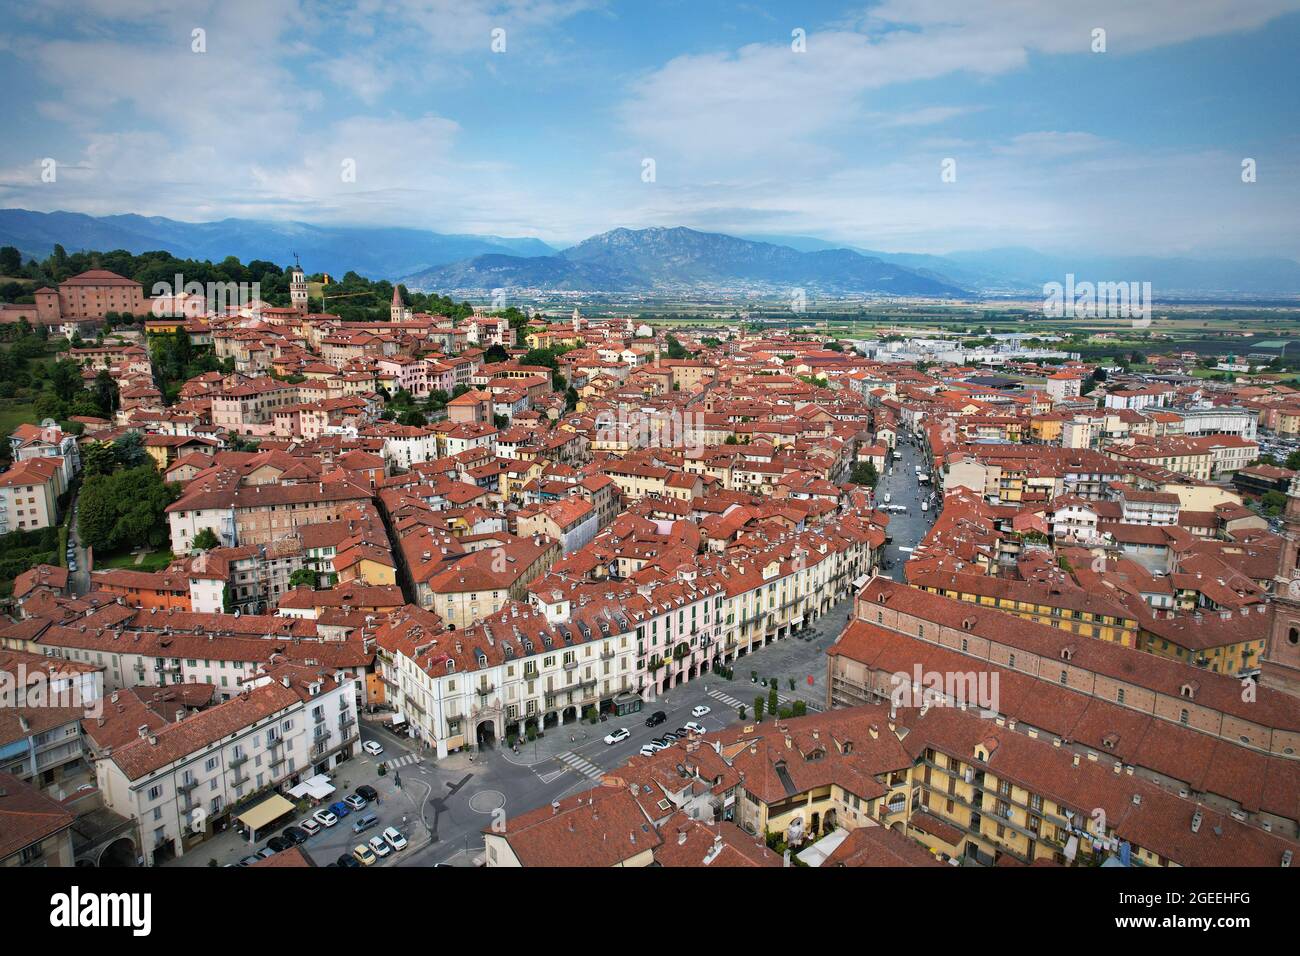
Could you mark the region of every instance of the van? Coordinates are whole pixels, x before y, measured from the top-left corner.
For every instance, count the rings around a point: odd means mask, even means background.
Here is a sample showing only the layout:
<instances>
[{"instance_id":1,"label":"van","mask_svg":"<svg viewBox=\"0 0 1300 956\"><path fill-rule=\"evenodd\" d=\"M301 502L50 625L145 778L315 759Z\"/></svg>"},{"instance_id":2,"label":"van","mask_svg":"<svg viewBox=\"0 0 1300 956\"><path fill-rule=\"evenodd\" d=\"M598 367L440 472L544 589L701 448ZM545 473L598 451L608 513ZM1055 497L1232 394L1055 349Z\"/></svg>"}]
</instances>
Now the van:
<instances>
[{"instance_id":1,"label":"van","mask_svg":"<svg viewBox=\"0 0 1300 956\"><path fill-rule=\"evenodd\" d=\"M354 833L361 833L379 824L379 818L374 813L369 813L361 816L353 825Z\"/></svg>"},{"instance_id":2,"label":"van","mask_svg":"<svg viewBox=\"0 0 1300 956\"><path fill-rule=\"evenodd\" d=\"M887 492L883 496L884 503L889 504L891 500L891 494Z\"/></svg>"},{"instance_id":3,"label":"van","mask_svg":"<svg viewBox=\"0 0 1300 956\"><path fill-rule=\"evenodd\" d=\"M928 502L923 501L921 504L921 508L922 512L926 512L929 510L929 506Z\"/></svg>"}]
</instances>

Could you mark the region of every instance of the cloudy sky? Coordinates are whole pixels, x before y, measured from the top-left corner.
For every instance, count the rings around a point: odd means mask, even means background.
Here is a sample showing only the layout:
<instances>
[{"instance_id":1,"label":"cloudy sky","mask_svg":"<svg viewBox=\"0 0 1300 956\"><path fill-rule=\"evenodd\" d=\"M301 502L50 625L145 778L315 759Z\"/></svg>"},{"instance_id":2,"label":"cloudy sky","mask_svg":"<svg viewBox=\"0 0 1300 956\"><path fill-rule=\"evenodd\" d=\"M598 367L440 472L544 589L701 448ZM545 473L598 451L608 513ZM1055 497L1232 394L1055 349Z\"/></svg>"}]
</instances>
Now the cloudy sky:
<instances>
[{"instance_id":1,"label":"cloudy sky","mask_svg":"<svg viewBox=\"0 0 1300 956\"><path fill-rule=\"evenodd\" d=\"M615 0L218 0L0 0L4 136L0 138L0 206L104 214L130 212L192 220L239 217L422 227L443 231L537 236L559 246L616 226L680 225L751 235L807 235L884 250L934 252L1016 245L1056 251L1300 256L1300 115L1293 72L1300 57L1300 0L886 0L866 4ZM1256 182L1241 181L1246 159L1254 160ZM41 178L46 159L55 160L53 183Z\"/></svg>"}]
</instances>

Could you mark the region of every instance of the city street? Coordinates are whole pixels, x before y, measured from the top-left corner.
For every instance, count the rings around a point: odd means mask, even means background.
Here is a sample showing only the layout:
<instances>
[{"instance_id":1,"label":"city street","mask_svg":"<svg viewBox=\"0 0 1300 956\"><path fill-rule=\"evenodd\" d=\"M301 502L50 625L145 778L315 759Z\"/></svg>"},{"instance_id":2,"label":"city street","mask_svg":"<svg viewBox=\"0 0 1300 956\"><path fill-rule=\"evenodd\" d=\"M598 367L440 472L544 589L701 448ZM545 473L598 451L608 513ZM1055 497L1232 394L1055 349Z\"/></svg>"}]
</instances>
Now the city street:
<instances>
[{"instance_id":1,"label":"city street","mask_svg":"<svg viewBox=\"0 0 1300 956\"><path fill-rule=\"evenodd\" d=\"M934 475L929 485L922 487L917 483L915 467L919 465L928 472L928 465L914 441L908 441L907 433L900 430L897 450L903 456L899 461L892 458L875 489L877 507L884 505L886 493L890 496L890 504L907 506L906 513L890 513L889 533L892 540L885 548L885 566L882 573L894 580L903 581L901 567L911 555L901 548L915 548L928 531L937 512L939 501L929 502L929 511L923 512L921 506L923 500L928 501L931 493L939 494L934 484Z\"/></svg>"}]
</instances>

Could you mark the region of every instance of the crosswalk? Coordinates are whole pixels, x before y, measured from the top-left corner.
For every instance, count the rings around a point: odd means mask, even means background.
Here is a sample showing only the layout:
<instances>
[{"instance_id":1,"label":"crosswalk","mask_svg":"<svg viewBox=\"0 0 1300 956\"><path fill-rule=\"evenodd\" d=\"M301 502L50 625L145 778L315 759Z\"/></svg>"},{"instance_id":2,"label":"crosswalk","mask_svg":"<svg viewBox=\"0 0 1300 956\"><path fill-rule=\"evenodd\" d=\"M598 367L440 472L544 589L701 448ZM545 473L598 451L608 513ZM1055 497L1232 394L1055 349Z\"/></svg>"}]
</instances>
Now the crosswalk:
<instances>
[{"instance_id":1,"label":"crosswalk","mask_svg":"<svg viewBox=\"0 0 1300 956\"><path fill-rule=\"evenodd\" d=\"M604 772L592 762L571 751L559 754L556 758L572 770L593 780L598 780L603 776Z\"/></svg>"},{"instance_id":2,"label":"crosswalk","mask_svg":"<svg viewBox=\"0 0 1300 956\"><path fill-rule=\"evenodd\" d=\"M729 695L723 693L715 689L711 689L706 693L711 697L732 708L737 709L744 704L743 702Z\"/></svg>"},{"instance_id":3,"label":"crosswalk","mask_svg":"<svg viewBox=\"0 0 1300 956\"><path fill-rule=\"evenodd\" d=\"M746 706L747 710L752 709L752 701L747 703L714 689L709 689L708 695L733 709L738 709L742 706ZM791 702L792 698L778 693L778 702L783 705ZM809 710L821 712L822 708L817 704L805 702Z\"/></svg>"},{"instance_id":4,"label":"crosswalk","mask_svg":"<svg viewBox=\"0 0 1300 956\"><path fill-rule=\"evenodd\" d=\"M406 753L405 755L393 759L389 759L385 762L390 770L397 769L417 763L419 759L419 755L415 753Z\"/></svg>"}]
</instances>

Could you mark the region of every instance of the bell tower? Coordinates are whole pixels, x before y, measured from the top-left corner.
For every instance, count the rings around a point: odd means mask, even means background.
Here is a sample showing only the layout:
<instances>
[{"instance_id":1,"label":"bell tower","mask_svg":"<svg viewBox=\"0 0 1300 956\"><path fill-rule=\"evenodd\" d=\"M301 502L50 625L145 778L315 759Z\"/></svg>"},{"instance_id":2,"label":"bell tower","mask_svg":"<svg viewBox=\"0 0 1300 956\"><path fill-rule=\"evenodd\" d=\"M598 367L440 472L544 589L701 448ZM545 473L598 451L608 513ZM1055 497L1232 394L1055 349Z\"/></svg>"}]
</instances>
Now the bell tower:
<instances>
[{"instance_id":1,"label":"bell tower","mask_svg":"<svg viewBox=\"0 0 1300 956\"><path fill-rule=\"evenodd\" d=\"M308 288L307 281L295 254L295 264L290 274L290 297L292 307L301 315L305 316L308 312Z\"/></svg>"},{"instance_id":2,"label":"bell tower","mask_svg":"<svg viewBox=\"0 0 1300 956\"><path fill-rule=\"evenodd\" d=\"M1262 685L1300 696L1300 475L1290 482L1284 516L1285 528L1279 563L1274 579L1273 621L1260 664L1260 681Z\"/></svg>"}]
</instances>

